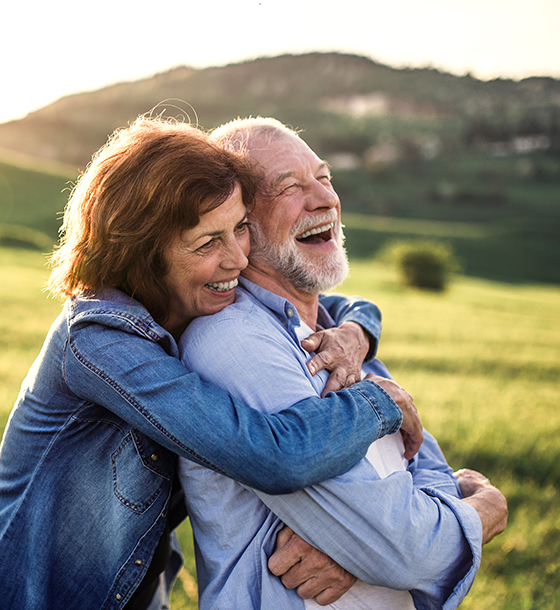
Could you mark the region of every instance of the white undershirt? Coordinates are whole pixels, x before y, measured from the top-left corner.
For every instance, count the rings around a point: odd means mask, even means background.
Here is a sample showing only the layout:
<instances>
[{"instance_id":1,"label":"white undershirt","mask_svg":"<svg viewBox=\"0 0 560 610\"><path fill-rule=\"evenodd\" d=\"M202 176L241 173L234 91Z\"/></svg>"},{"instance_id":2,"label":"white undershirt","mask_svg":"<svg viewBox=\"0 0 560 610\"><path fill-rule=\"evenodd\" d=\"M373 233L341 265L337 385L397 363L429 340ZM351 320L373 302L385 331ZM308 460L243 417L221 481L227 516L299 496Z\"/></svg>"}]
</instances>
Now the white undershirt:
<instances>
[{"instance_id":1,"label":"white undershirt","mask_svg":"<svg viewBox=\"0 0 560 610\"><path fill-rule=\"evenodd\" d=\"M329 606L321 606L314 600L305 600L305 610L319 610L327 608L333 610L414 610L413 600L409 592L369 585L359 579L351 589L338 600ZM394 434L385 436L371 444L365 458L372 464L381 478L385 478L394 472L406 470L407 462L404 457L404 447L400 431ZM297 328L296 332L300 341L313 332L304 322Z\"/></svg>"},{"instance_id":2,"label":"white undershirt","mask_svg":"<svg viewBox=\"0 0 560 610\"><path fill-rule=\"evenodd\" d=\"M314 600L305 600L305 610L317 610L328 608L335 610L414 610L413 600L409 592L369 585L359 579L351 589L338 600L329 606L321 606ZM404 449L401 433L397 432L396 434L386 436L374 442L370 447L366 457L376 469L381 478L386 478L391 472L406 470L406 462L403 457Z\"/></svg>"}]
</instances>

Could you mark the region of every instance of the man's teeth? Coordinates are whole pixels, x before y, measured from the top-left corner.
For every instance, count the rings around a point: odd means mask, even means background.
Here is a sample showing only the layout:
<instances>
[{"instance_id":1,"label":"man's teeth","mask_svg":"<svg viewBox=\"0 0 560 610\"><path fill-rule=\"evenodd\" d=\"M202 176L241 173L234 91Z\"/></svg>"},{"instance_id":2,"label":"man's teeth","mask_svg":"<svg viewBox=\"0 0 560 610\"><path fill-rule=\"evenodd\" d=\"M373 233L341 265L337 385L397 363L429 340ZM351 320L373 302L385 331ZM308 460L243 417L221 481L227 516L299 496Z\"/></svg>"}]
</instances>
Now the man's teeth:
<instances>
[{"instance_id":1,"label":"man's teeth","mask_svg":"<svg viewBox=\"0 0 560 610\"><path fill-rule=\"evenodd\" d=\"M299 236L298 237L299 240L309 237L309 236L317 234L322 233L331 229L334 227L334 222L332 222L327 225L315 228L305 232Z\"/></svg>"},{"instance_id":2,"label":"man's teeth","mask_svg":"<svg viewBox=\"0 0 560 610\"><path fill-rule=\"evenodd\" d=\"M227 282L208 283L206 286L211 289L220 292L222 292L230 290L234 288L238 285L238 280L237 279Z\"/></svg>"}]
</instances>

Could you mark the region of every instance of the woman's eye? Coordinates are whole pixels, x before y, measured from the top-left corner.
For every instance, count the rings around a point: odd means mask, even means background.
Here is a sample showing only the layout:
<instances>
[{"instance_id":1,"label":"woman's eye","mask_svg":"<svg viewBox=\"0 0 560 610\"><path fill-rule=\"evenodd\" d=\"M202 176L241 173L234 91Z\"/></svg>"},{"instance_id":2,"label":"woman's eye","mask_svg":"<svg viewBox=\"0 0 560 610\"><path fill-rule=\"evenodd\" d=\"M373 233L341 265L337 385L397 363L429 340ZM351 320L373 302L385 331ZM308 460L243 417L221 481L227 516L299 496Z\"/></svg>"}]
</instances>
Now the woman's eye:
<instances>
[{"instance_id":1,"label":"woman's eye","mask_svg":"<svg viewBox=\"0 0 560 610\"><path fill-rule=\"evenodd\" d=\"M241 223L236 229L237 232L242 233L246 232L248 230L251 223L248 221L244 221L246 222Z\"/></svg>"}]
</instances>

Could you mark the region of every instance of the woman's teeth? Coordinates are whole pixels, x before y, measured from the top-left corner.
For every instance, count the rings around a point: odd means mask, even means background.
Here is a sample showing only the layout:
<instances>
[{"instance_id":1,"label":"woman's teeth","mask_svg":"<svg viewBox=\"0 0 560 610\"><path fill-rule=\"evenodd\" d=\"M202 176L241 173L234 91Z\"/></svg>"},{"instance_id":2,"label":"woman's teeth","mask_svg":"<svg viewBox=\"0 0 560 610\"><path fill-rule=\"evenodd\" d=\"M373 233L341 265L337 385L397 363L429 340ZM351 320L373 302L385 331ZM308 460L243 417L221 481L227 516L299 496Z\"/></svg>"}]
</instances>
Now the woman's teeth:
<instances>
[{"instance_id":1,"label":"woman's teeth","mask_svg":"<svg viewBox=\"0 0 560 610\"><path fill-rule=\"evenodd\" d=\"M227 282L209 283L205 286L215 291L222 292L228 291L234 288L238 285L238 280L237 279Z\"/></svg>"},{"instance_id":2,"label":"woman's teeth","mask_svg":"<svg viewBox=\"0 0 560 610\"><path fill-rule=\"evenodd\" d=\"M304 239L312 235L314 235L325 232L333 228L334 226L334 222L332 222L327 225L315 228L305 232L299 236L298 235L298 240Z\"/></svg>"}]
</instances>

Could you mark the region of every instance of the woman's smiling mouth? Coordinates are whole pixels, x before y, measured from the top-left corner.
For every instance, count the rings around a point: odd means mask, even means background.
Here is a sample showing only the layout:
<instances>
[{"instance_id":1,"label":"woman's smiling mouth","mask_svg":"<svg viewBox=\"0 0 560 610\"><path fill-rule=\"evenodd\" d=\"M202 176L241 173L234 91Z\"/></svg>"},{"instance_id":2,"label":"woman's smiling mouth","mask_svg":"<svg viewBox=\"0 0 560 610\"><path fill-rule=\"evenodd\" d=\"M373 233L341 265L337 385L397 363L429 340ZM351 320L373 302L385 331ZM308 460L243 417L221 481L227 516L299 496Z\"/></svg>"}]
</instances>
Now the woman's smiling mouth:
<instances>
[{"instance_id":1,"label":"woman's smiling mouth","mask_svg":"<svg viewBox=\"0 0 560 610\"><path fill-rule=\"evenodd\" d=\"M209 283L204 286L214 291L219 292L225 292L230 290L234 288L238 285L238 280L237 279L226 282L219 282Z\"/></svg>"}]
</instances>

